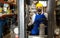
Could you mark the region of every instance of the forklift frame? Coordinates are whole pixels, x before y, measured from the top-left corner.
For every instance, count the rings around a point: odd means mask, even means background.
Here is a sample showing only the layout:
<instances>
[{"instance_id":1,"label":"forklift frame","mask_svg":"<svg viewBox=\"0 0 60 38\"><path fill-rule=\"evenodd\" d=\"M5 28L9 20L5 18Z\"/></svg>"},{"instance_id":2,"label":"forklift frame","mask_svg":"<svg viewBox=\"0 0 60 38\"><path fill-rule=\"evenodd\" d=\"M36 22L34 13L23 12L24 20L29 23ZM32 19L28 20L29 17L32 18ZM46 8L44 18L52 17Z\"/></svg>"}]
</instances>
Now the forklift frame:
<instances>
[{"instance_id":1,"label":"forklift frame","mask_svg":"<svg viewBox=\"0 0 60 38\"><path fill-rule=\"evenodd\" d=\"M53 19L55 18L54 15L55 4L55 0L48 0L48 6L47 10L48 16L48 38L53 38L54 34L54 29L55 21L57 21ZM24 0L19 0L17 1L18 9L19 9L18 12L19 12L18 16L19 18L18 19L19 31L19 38L26 38L26 32L25 27L26 27L24 23Z\"/></svg>"},{"instance_id":2,"label":"forklift frame","mask_svg":"<svg viewBox=\"0 0 60 38\"><path fill-rule=\"evenodd\" d=\"M54 13L55 9L55 3L56 5L55 0L48 0L48 6L47 10L48 16L48 38L53 38L54 36L54 30L56 23L56 21Z\"/></svg>"}]
</instances>

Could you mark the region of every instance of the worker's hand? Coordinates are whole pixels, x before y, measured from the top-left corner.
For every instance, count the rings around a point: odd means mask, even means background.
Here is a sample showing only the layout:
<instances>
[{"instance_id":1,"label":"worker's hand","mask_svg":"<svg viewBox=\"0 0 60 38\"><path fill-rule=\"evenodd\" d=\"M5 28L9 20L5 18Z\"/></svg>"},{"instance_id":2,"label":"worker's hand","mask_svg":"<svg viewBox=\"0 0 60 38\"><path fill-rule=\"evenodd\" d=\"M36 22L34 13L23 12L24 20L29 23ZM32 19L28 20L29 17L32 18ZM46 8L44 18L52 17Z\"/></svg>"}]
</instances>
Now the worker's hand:
<instances>
[{"instance_id":1,"label":"worker's hand","mask_svg":"<svg viewBox=\"0 0 60 38\"><path fill-rule=\"evenodd\" d=\"M0 13L0 18L2 15L2 13Z\"/></svg>"},{"instance_id":2,"label":"worker's hand","mask_svg":"<svg viewBox=\"0 0 60 38\"><path fill-rule=\"evenodd\" d=\"M58 29L57 27L54 32L56 35L59 35L60 31L59 27Z\"/></svg>"},{"instance_id":3,"label":"worker's hand","mask_svg":"<svg viewBox=\"0 0 60 38\"><path fill-rule=\"evenodd\" d=\"M32 24L33 23L29 23L28 26L31 26Z\"/></svg>"}]
</instances>

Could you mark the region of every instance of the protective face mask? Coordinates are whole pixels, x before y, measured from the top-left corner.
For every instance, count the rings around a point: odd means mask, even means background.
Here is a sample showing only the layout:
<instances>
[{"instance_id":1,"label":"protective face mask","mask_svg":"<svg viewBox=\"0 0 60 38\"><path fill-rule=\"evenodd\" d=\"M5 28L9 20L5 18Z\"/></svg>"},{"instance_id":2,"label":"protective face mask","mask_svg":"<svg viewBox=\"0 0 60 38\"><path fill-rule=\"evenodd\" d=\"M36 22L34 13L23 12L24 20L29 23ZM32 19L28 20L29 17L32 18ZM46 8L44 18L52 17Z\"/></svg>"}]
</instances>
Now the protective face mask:
<instances>
[{"instance_id":1,"label":"protective face mask","mask_svg":"<svg viewBox=\"0 0 60 38\"><path fill-rule=\"evenodd\" d=\"M41 12L41 9L36 10L39 12Z\"/></svg>"},{"instance_id":2,"label":"protective face mask","mask_svg":"<svg viewBox=\"0 0 60 38\"><path fill-rule=\"evenodd\" d=\"M2 9L5 11L7 11L7 8L5 7Z\"/></svg>"}]
</instances>

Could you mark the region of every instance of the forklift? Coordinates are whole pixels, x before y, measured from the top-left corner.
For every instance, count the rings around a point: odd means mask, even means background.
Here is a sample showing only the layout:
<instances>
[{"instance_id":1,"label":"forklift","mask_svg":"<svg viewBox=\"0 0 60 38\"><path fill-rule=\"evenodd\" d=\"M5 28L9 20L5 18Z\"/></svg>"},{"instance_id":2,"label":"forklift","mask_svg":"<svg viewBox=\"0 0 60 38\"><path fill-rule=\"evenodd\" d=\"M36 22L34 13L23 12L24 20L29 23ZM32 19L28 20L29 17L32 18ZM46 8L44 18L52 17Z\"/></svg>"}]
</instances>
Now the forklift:
<instances>
[{"instance_id":1,"label":"forklift","mask_svg":"<svg viewBox=\"0 0 60 38\"><path fill-rule=\"evenodd\" d=\"M19 0L19 5L18 3L19 7L19 12L21 12L17 15L19 15L19 20L21 20L17 22L19 22L19 38L56 38L54 36L54 32L56 24L56 19L54 14L55 8L55 2L57 1L53 0L44 0L43 1L47 1L47 10L46 10L48 14L48 35L47 36L45 35L41 35L39 34L38 36L36 35L37 36L31 35L30 36L28 32L27 34L27 29L26 29L29 22L28 18L29 20L29 14L31 10L28 10L31 8L29 8L31 5L34 7L33 5L35 4L32 5L32 3L34 1L41 1L43 0L23 0ZM34 10L33 10L34 12L36 11ZM41 31L40 30L40 32L41 32ZM33 8L32 8L32 9L33 9Z\"/></svg>"}]
</instances>

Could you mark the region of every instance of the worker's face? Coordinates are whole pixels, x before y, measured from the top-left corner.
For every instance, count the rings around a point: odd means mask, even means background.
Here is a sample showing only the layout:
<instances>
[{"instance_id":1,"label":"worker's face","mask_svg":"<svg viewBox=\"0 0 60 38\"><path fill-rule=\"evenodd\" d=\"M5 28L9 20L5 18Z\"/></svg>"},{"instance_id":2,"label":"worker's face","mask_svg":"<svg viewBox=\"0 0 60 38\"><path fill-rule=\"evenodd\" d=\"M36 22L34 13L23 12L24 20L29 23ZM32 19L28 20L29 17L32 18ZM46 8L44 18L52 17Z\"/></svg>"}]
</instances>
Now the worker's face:
<instances>
[{"instance_id":1,"label":"worker's face","mask_svg":"<svg viewBox=\"0 0 60 38\"><path fill-rule=\"evenodd\" d=\"M38 14L39 13L43 12L42 11L42 10L39 6L37 9Z\"/></svg>"}]
</instances>

